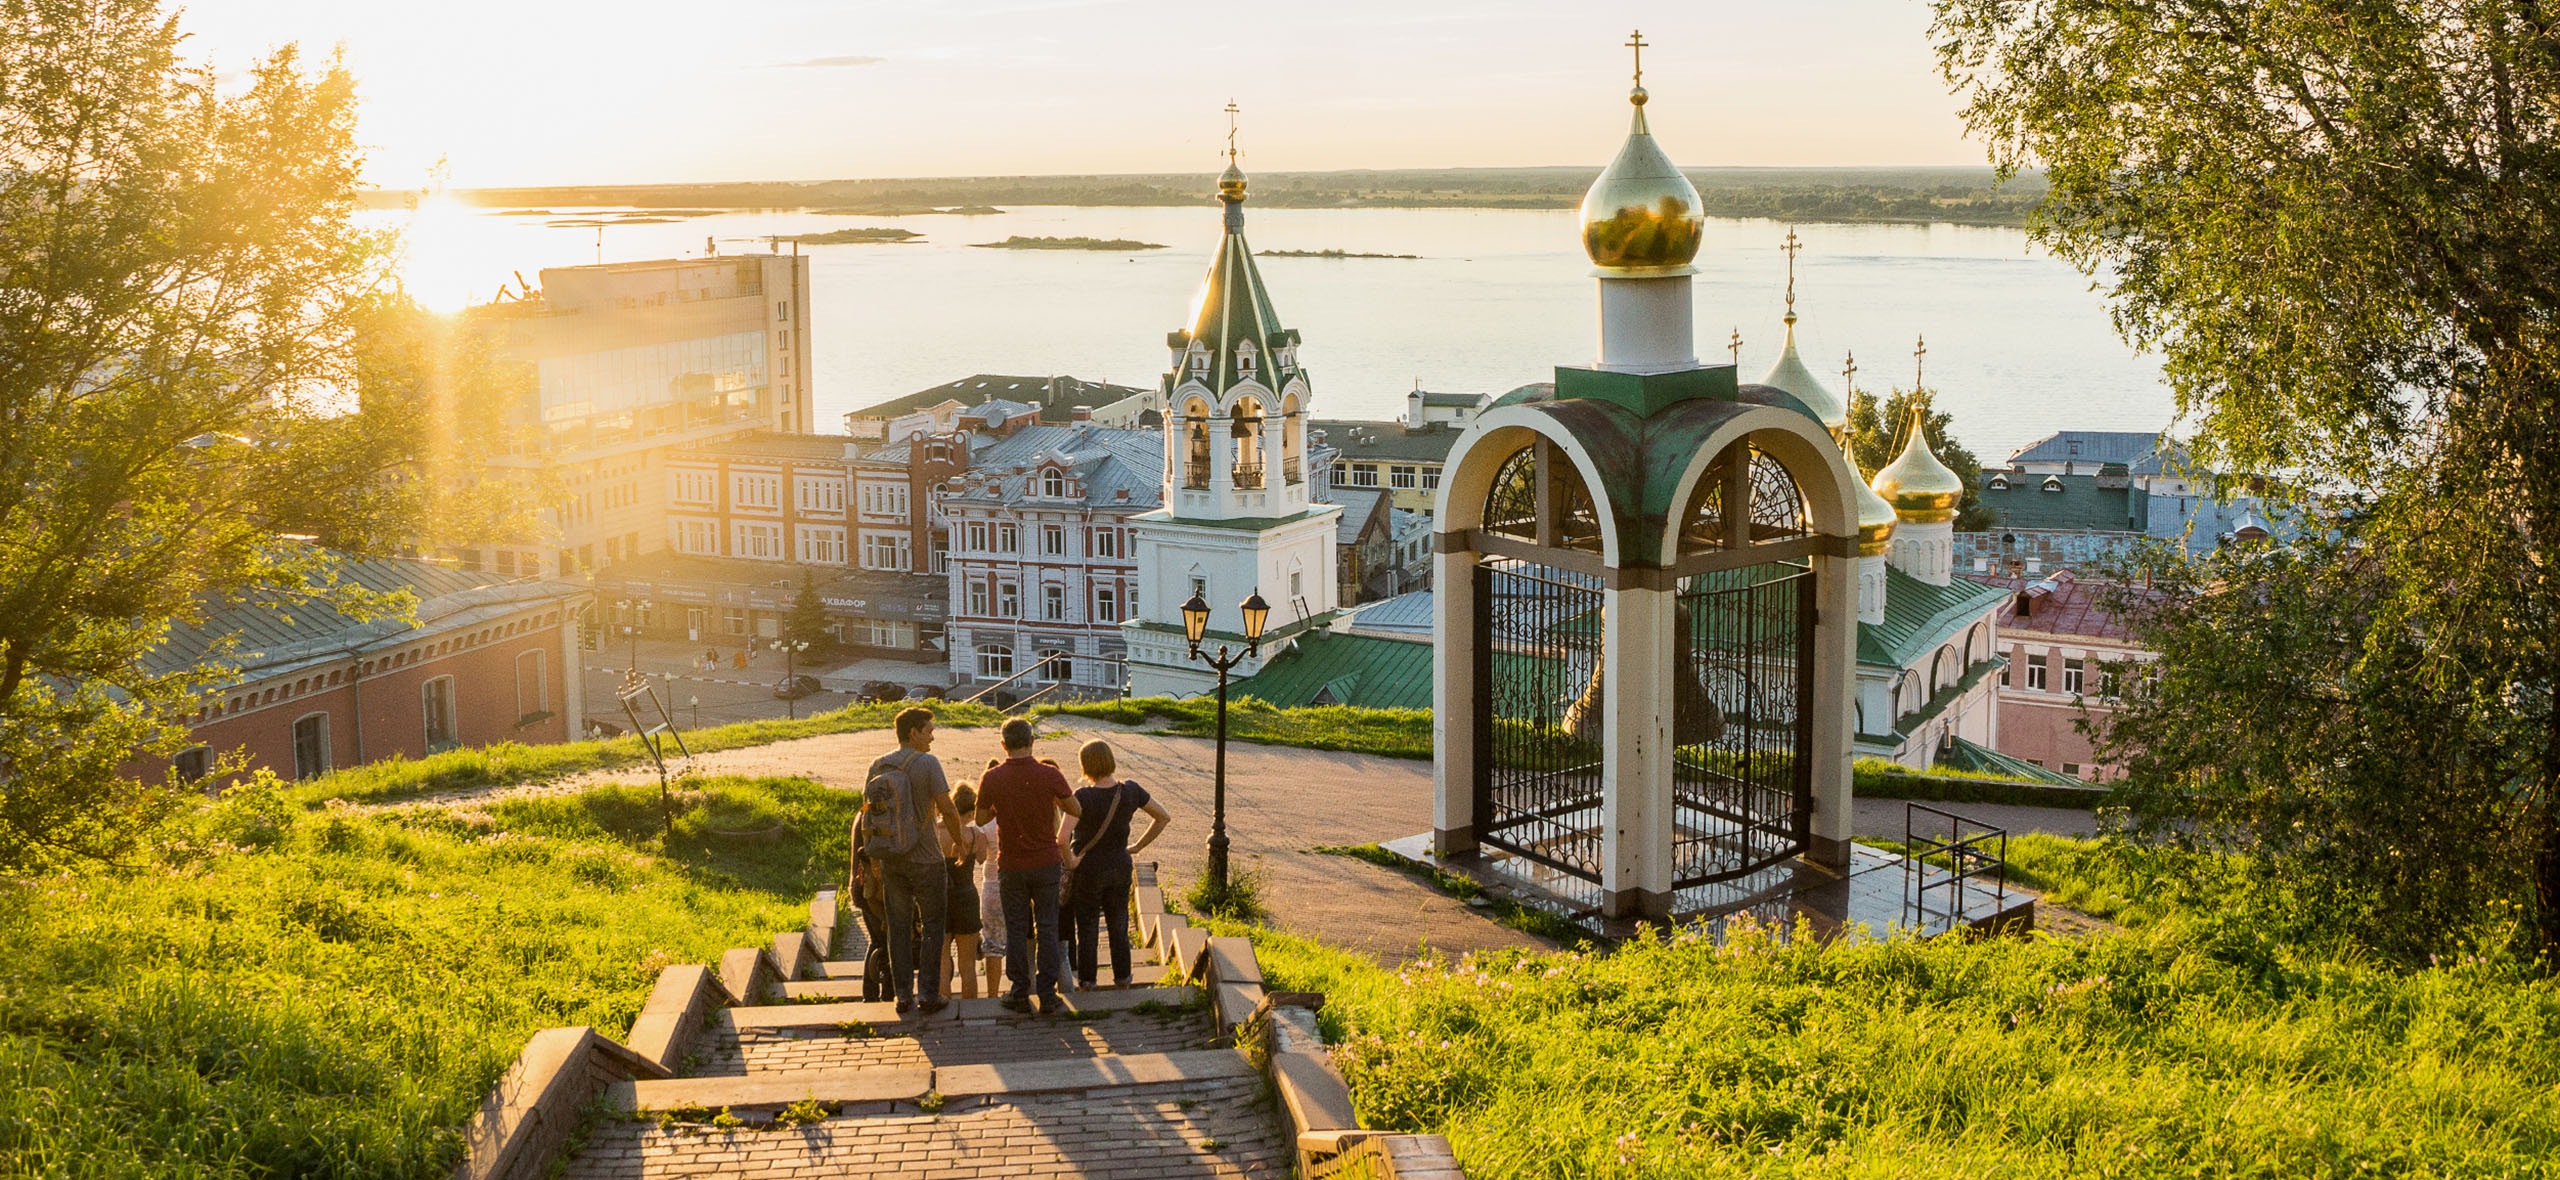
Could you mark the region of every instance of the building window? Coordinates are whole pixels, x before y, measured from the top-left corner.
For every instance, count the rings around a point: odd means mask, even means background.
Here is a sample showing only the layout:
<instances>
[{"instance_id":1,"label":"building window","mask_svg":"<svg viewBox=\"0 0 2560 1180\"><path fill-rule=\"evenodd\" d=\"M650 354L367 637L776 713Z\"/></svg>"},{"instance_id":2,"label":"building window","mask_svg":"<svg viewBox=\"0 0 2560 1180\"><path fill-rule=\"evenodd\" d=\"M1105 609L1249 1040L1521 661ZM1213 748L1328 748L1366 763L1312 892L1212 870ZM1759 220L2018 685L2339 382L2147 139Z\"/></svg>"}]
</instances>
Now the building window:
<instances>
[{"instance_id":1,"label":"building window","mask_svg":"<svg viewBox=\"0 0 2560 1180\"><path fill-rule=\"evenodd\" d=\"M898 649L913 649L916 645L913 624L880 620L867 620L867 631L870 644L875 647Z\"/></svg>"},{"instance_id":2,"label":"building window","mask_svg":"<svg viewBox=\"0 0 2560 1180\"><path fill-rule=\"evenodd\" d=\"M732 477L732 493L735 505L742 508L779 508L779 476L739 474Z\"/></svg>"},{"instance_id":3,"label":"building window","mask_svg":"<svg viewBox=\"0 0 2560 1180\"><path fill-rule=\"evenodd\" d=\"M1359 488L1374 488L1378 486L1378 465L1363 463L1344 464L1342 468L1346 477L1343 482L1344 486Z\"/></svg>"},{"instance_id":4,"label":"building window","mask_svg":"<svg viewBox=\"0 0 2560 1180\"><path fill-rule=\"evenodd\" d=\"M967 592L968 614L975 617L987 617L989 613L989 600L987 587L983 582L973 582L968 585Z\"/></svg>"},{"instance_id":5,"label":"building window","mask_svg":"<svg viewBox=\"0 0 2560 1180\"><path fill-rule=\"evenodd\" d=\"M324 713L314 713L296 720L293 725L294 774L299 781L314 778L331 770L331 760L328 737L328 716Z\"/></svg>"},{"instance_id":6,"label":"building window","mask_svg":"<svg viewBox=\"0 0 2560 1180\"><path fill-rule=\"evenodd\" d=\"M783 321L787 322L790 318L790 305L788 301L778 301L776 305L777 321Z\"/></svg>"},{"instance_id":7,"label":"building window","mask_svg":"<svg viewBox=\"0 0 2560 1180\"><path fill-rule=\"evenodd\" d=\"M868 516L905 522L909 516L909 488L902 484L873 483L864 486L861 493L861 512Z\"/></svg>"},{"instance_id":8,"label":"building window","mask_svg":"<svg viewBox=\"0 0 2560 1180\"><path fill-rule=\"evenodd\" d=\"M903 535L886 536L868 534L863 537L863 564L866 569L900 572L911 572L911 538Z\"/></svg>"},{"instance_id":9,"label":"building window","mask_svg":"<svg viewBox=\"0 0 2560 1180\"><path fill-rule=\"evenodd\" d=\"M1064 621L1066 614L1065 608L1066 598L1065 586L1053 583L1043 586L1043 618L1049 621Z\"/></svg>"},{"instance_id":10,"label":"building window","mask_svg":"<svg viewBox=\"0 0 2560 1180\"><path fill-rule=\"evenodd\" d=\"M516 683L519 714L522 718L549 711L544 653L539 650L521 653L516 660Z\"/></svg>"},{"instance_id":11,"label":"building window","mask_svg":"<svg viewBox=\"0 0 2560 1180\"><path fill-rule=\"evenodd\" d=\"M1039 679L1048 683L1066 683L1072 681L1074 675L1073 662L1065 652L1051 650L1040 653L1043 662Z\"/></svg>"},{"instance_id":12,"label":"building window","mask_svg":"<svg viewBox=\"0 0 2560 1180\"><path fill-rule=\"evenodd\" d=\"M1014 554L1019 553L1019 531L1016 525L1009 523L1003 523L996 526L995 532L996 550L1001 553Z\"/></svg>"},{"instance_id":13,"label":"building window","mask_svg":"<svg viewBox=\"0 0 2560 1180\"><path fill-rule=\"evenodd\" d=\"M718 536L714 522L693 520L676 521L676 542L679 552L701 555L719 555Z\"/></svg>"},{"instance_id":14,"label":"building window","mask_svg":"<svg viewBox=\"0 0 2560 1180\"><path fill-rule=\"evenodd\" d=\"M988 528L983 522L969 522L965 529L966 546L969 551L982 553L988 551Z\"/></svg>"},{"instance_id":15,"label":"building window","mask_svg":"<svg viewBox=\"0 0 2560 1180\"><path fill-rule=\"evenodd\" d=\"M458 741L454 708L454 679L448 675L427 680L421 687L422 721L425 742L430 752Z\"/></svg>"},{"instance_id":16,"label":"building window","mask_svg":"<svg viewBox=\"0 0 2560 1180\"><path fill-rule=\"evenodd\" d=\"M1207 585L1205 576L1193 575L1190 579L1192 595L1205 601Z\"/></svg>"},{"instance_id":17,"label":"building window","mask_svg":"<svg viewBox=\"0 0 2560 1180\"><path fill-rule=\"evenodd\" d=\"M1116 589L1108 587L1096 589L1095 606L1095 621L1105 623L1114 623L1119 621L1117 606L1118 595Z\"/></svg>"},{"instance_id":18,"label":"building window","mask_svg":"<svg viewBox=\"0 0 2560 1180\"><path fill-rule=\"evenodd\" d=\"M1012 583L1000 583L997 590L997 617L1008 619L1019 619L1018 587Z\"/></svg>"},{"instance_id":19,"label":"building window","mask_svg":"<svg viewBox=\"0 0 2560 1180\"><path fill-rule=\"evenodd\" d=\"M1046 498L1063 498L1067 495L1065 478L1059 470L1052 468L1043 472L1041 483L1041 495Z\"/></svg>"},{"instance_id":20,"label":"building window","mask_svg":"<svg viewBox=\"0 0 2560 1180\"><path fill-rule=\"evenodd\" d=\"M1006 645L986 645L978 648L976 653L978 674L981 679L1000 680L1013 675L1012 650Z\"/></svg>"},{"instance_id":21,"label":"building window","mask_svg":"<svg viewBox=\"0 0 2560 1180\"><path fill-rule=\"evenodd\" d=\"M1092 532L1094 556L1115 558L1119 556L1119 536L1115 530L1102 529Z\"/></svg>"},{"instance_id":22,"label":"building window","mask_svg":"<svg viewBox=\"0 0 2560 1180\"><path fill-rule=\"evenodd\" d=\"M950 548L947 534L937 533L930 537L930 552L931 572L936 575L942 575L948 572L950 557Z\"/></svg>"},{"instance_id":23,"label":"building window","mask_svg":"<svg viewBox=\"0 0 2560 1180\"><path fill-rule=\"evenodd\" d=\"M724 631L731 636L745 636L748 630L748 619L745 610L734 608L724 609Z\"/></svg>"},{"instance_id":24,"label":"building window","mask_svg":"<svg viewBox=\"0 0 2560 1180\"><path fill-rule=\"evenodd\" d=\"M2026 688L2034 690L2044 690L2047 684L2047 668L2046 657L2040 653L2027 658Z\"/></svg>"},{"instance_id":25,"label":"building window","mask_svg":"<svg viewBox=\"0 0 2560 1180\"><path fill-rule=\"evenodd\" d=\"M2060 765L2061 774L2077 777L2081 770L2080 763L2065 762Z\"/></svg>"},{"instance_id":26,"label":"building window","mask_svg":"<svg viewBox=\"0 0 2560 1180\"><path fill-rule=\"evenodd\" d=\"M797 539L798 561L808 564L842 565L845 561L845 535L843 529L820 526L797 526Z\"/></svg>"},{"instance_id":27,"label":"building window","mask_svg":"<svg viewBox=\"0 0 2560 1180\"><path fill-rule=\"evenodd\" d=\"M1302 572L1294 570L1289 573L1289 594L1293 599L1302 596Z\"/></svg>"},{"instance_id":28,"label":"building window","mask_svg":"<svg viewBox=\"0 0 2560 1180\"><path fill-rule=\"evenodd\" d=\"M671 473L674 500L685 503L710 504L715 500L715 483L713 472L692 470L679 470Z\"/></svg>"},{"instance_id":29,"label":"building window","mask_svg":"<svg viewBox=\"0 0 2560 1180\"><path fill-rule=\"evenodd\" d=\"M173 768L180 779L190 783L202 780L209 773L211 762L209 747L197 746L179 752L173 761Z\"/></svg>"},{"instance_id":30,"label":"building window","mask_svg":"<svg viewBox=\"0 0 2560 1180\"><path fill-rule=\"evenodd\" d=\"M1441 468L1437 466L1426 466L1421 468L1421 488L1428 490L1435 490L1440 486Z\"/></svg>"},{"instance_id":31,"label":"building window","mask_svg":"<svg viewBox=\"0 0 2560 1180\"><path fill-rule=\"evenodd\" d=\"M1418 487L1418 469L1411 465L1395 465L1390 468L1390 484L1392 488L1400 490L1410 490Z\"/></svg>"},{"instance_id":32,"label":"building window","mask_svg":"<svg viewBox=\"0 0 2560 1180\"><path fill-rule=\"evenodd\" d=\"M2071 658L2064 661L2062 688L2064 692L2075 695L2082 694L2084 679L2084 660L2077 658Z\"/></svg>"},{"instance_id":33,"label":"building window","mask_svg":"<svg viewBox=\"0 0 2560 1180\"><path fill-rule=\"evenodd\" d=\"M787 559L781 527L777 524L733 522L732 556L754 559L779 561Z\"/></svg>"},{"instance_id":34,"label":"building window","mask_svg":"<svg viewBox=\"0 0 2560 1180\"><path fill-rule=\"evenodd\" d=\"M1063 557L1066 553L1066 543L1065 528L1057 525L1042 526L1042 552L1043 556Z\"/></svg>"},{"instance_id":35,"label":"building window","mask_svg":"<svg viewBox=\"0 0 2560 1180\"><path fill-rule=\"evenodd\" d=\"M796 481L797 505L804 512L841 513L844 507L844 486L841 480L823 477L813 478L804 477Z\"/></svg>"}]
</instances>

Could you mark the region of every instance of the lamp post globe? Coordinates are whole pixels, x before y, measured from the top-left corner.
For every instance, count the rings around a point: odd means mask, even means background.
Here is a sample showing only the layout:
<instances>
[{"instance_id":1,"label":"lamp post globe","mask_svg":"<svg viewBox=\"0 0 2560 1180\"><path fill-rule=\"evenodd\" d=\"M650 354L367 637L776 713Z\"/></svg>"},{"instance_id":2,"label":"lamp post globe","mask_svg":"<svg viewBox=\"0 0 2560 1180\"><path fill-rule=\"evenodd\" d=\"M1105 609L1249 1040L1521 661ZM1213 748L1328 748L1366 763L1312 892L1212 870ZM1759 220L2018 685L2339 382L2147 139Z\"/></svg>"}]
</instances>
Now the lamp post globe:
<instances>
[{"instance_id":1,"label":"lamp post globe","mask_svg":"<svg viewBox=\"0 0 2560 1180\"><path fill-rule=\"evenodd\" d=\"M1193 657L1199 656L1199 646L1204 636L1210 613L1210 609L1201 593L1195 592L1181 608L1187 640Z\"/></svg>"}]
</instances>

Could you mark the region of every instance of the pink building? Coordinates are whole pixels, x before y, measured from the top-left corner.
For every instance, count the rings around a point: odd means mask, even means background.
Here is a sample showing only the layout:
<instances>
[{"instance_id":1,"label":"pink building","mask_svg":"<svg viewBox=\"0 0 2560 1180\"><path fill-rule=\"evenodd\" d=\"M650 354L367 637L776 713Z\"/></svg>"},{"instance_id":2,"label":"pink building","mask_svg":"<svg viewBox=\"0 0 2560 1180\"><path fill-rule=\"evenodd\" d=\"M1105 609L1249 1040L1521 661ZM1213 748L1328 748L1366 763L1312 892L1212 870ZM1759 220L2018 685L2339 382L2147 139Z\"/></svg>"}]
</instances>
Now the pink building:
<instances>
[{"instance_id":1,"label":"pink building","mask_svg":"<svg viewBox=\"0 0 2560 1180\"><path fill-rule=\"evenodd\" d=\"M171 669L200 663L227 636L238 646L218 659L237 673L193 718L195 744L169 761L138 759L127 772L153 778L172 764L187 779L201 778L220 754L244 750L250 764L296 780L391 756L417 757L460 746L564 741L585 727L577 657L577 616L588 598L584 588L558 582L510 579L416 560L350 561L339 568L342 579L378 591L407 590L416 596L415 624L384 618L361 623L312 600L296 600L232 608L172 635L151 661Z\"/></svg>"},{"instance_id":2,"label":"pink building","mask_svg":"<svg viewBox=\"0 0 2560 1180\"><path fill-rule=\"evenodd\" d=\"M2110 713L2115 686L2105 666L2122 661L2150 661L2153 654L2135 647L2122 623L2099 606L2100 585L2082 582L2065 569L2034 580L1967 575L1975 581L2016 590L1999 609L1996 634L2009 661L1999 685L1998 752L2071 776L2095 780L2115 774L2119 767L2096 760L2093 740L2077 727L2084 715L2099 722Z\"/></svg>"}]
</instances>

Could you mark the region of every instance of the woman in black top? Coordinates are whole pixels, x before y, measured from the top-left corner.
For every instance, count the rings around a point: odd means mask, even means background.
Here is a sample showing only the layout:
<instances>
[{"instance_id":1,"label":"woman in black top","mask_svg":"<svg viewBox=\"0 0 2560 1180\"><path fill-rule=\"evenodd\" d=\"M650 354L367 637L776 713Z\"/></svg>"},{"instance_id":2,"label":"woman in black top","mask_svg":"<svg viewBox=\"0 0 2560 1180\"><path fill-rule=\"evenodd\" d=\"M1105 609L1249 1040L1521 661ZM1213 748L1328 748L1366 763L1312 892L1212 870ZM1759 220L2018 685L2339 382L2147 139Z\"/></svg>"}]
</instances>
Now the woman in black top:
<instances>
[{"instance_id":1,"label":"woman in black top","mask_svg":"<svg viewBox=\"0 0 2560 1180\"><path fill-rule=\"evenodd\" d=\"M1098 953L1097 926L1108 930L1115 985L1127 985L1131 976L1129 910L1134 855L1156 840L1169 823L1169 814L1137 783L1116 778L1116 757L1106 741L1087 742L1078 752L1086 785L1074 793L1081 812L1069 848L1062 850L1062 861L1073 874L1067 923L1075 935L1074 970L1080 989L1096 986ZM1149 815L1152 826L1132 845L1129 822L1138 811Z\"/></svg>"}]
</instances>

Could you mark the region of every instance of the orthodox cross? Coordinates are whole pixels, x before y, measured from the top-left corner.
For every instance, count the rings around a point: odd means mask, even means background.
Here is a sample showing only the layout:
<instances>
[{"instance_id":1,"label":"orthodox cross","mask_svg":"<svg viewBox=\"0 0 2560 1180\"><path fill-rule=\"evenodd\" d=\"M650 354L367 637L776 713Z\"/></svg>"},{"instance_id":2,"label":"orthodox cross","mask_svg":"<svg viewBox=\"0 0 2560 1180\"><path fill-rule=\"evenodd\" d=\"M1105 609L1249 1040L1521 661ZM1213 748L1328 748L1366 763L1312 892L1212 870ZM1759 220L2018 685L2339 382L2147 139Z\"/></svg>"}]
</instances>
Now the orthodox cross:
<instances>
[{"instance_id":1,"label":"orthodox cross","mask_svg":"<svg viewBox=\"0 0 2560 1180\"><path fill-rule=\"evenodd\" d=\"M1624 44L1634 50L1634 72L1633 79L1636 87L1641 89L1641 50L1645 44L1642 38L1640 30L1636 30L1632 33L1630 41Z\"/></svg>"},{"instance_id":2,"label":"orthodox cross","mask_svg":"<svg viewBox=\"0 0 2560 1180\"><path fill-rule=\"evenodd\" d=\"M1735 366L1738 366L1739 358L1739 349L1743 342L1737 326L1733 331L1729 344Z\"/></svg>"},{"instance_id":3,"label":"orthodox cross","mask_svg":"<svg viewBox=\"0 0 2560 1180\"><path fill-rule=\"evenodd\" d=\"M1235 161L1237 154L1237 118L1240 108L1232 99L1224 108L1230 119L1230 129L1228 137L1228 153L1231 164Z\"/></svg>"},{"instance_id":4,"label":"orthodox cross","mask_svg":"<svg viewBox=\"0 0 2560 1180\"><path fill-rule=\"evenodd\" d=\"M1853 351L1846 354L1846 363L1844 367L1844 397L1854 397L1854 376L1858 368L1855 363Z\"/></svg>"},{"instance_id":5,"label":"orthodox cross","mask_svg":"<svg viewBox=\"0 0 2560 1180\"><path fill-rule=\"evenodd\" d=\"M1796 255L1802 247L1799 239L1792 226L1781 247L1782 251L1787 255L1787 264L1786 313L1788 322L1793 322L1794 283Z\"/></svg>"},{"instance_id":6,"label":"orthodox cross","mask_svg":"<svg viewBox=\"0 0 2560 1180\"><path fill-rule=\"evenodd\" d=\"M1918 392L1923 386L1922 376L1924 369L1926 349L1925 342L1925 335L1916 337L1916 346L1913 355L1915 359L1915 371L1914 392Z\"/></svg>"}]
</instances>

